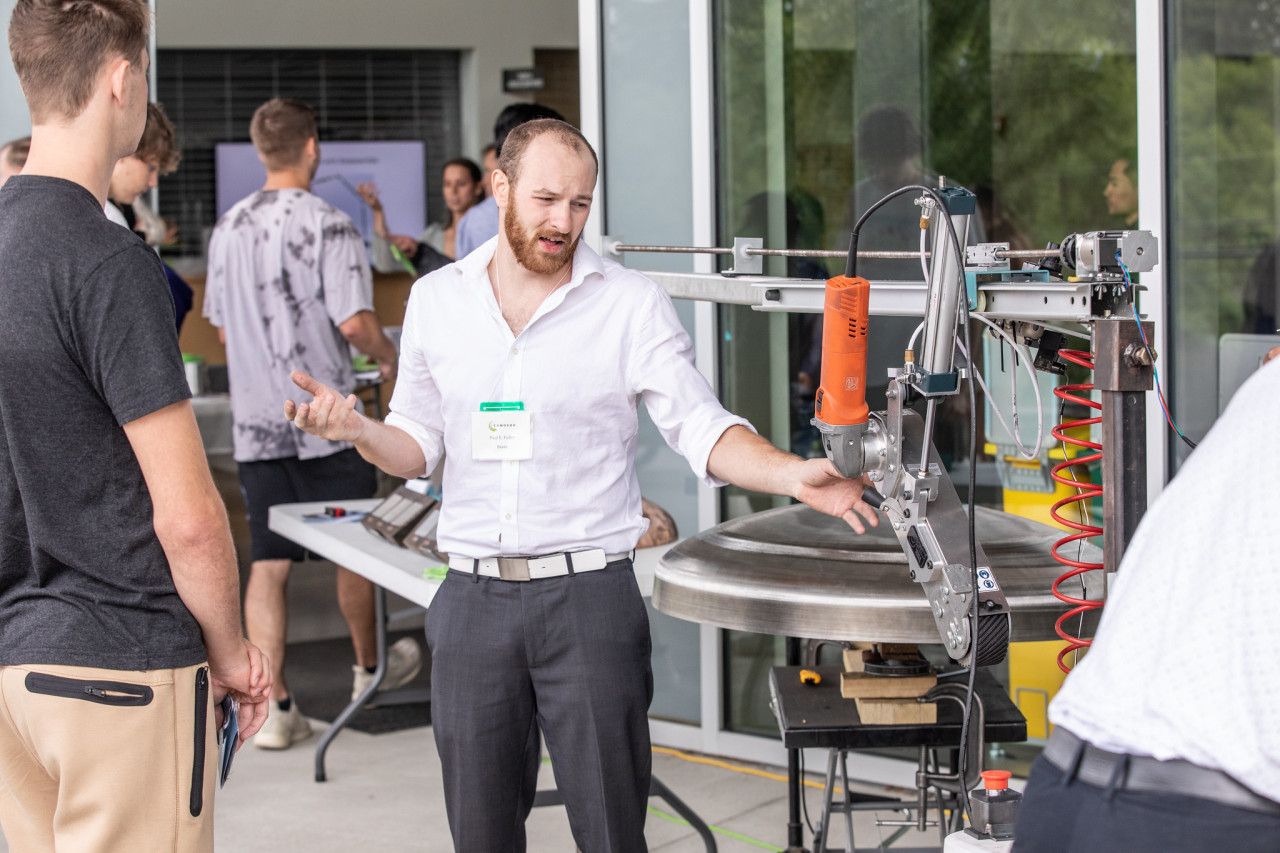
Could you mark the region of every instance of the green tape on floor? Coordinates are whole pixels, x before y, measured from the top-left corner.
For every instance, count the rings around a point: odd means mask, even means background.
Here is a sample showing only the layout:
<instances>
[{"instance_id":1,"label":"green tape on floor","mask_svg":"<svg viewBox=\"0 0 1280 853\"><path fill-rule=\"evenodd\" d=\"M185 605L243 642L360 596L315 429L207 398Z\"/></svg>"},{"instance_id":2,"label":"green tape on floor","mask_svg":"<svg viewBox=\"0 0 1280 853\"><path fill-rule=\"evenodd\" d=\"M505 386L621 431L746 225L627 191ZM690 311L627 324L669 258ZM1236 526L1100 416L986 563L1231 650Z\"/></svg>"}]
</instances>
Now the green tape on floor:
<instances>
[{"instance_id":1,"label":"green tape on floor","mask_svg":"<svg viewBox=\"0 0 1280 853\"><path fill-rule=\"evenodd\" d=\"M711 831L742 842L748 844L777 853L784 853L784 849L749 837L728 829L708 825ZM681 818L666 813L650 805L648 811L670 822L684 826L690 826L689 822Z\"/></svg>"}]
</instances>

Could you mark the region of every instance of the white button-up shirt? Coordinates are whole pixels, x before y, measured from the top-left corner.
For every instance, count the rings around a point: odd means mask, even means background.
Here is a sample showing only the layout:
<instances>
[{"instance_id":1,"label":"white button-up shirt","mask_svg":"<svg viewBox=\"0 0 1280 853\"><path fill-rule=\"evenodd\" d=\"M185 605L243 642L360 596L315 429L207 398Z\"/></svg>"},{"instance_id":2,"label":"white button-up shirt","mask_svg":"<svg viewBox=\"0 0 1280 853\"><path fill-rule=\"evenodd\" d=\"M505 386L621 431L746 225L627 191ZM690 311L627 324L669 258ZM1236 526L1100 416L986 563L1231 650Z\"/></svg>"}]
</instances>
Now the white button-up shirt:
<instances>
[{"instance_id":1,"label":"white button-up shirt","mask_svg":"<svg viewBox=\"0 0 1280 853\"><path fill-rule=\"evenodd\" d=\"M646 529L634 463L638 434L637 398L643 398L650 416L669 445L687 459L697 476L709 485L724 485L706 472L711 448L728 427L748 422L725 411L692 361L692 345L667 294L647 277L601 258L582 242L576 250L570 282L550 293L518 338L511 333L494 296L486 268L497 247L496 237L459 262L427 275L413 286L406 313L397 381L386 423L404 430L420 444L430 471L445 452L442 514L438 529L440 549L454 556L539 555L593 547L612 553L631 550ZM524 461L476 461L471 445L472 416L484 402L522 402L531 416L533 455Z\"/></svg>"},{"instance_id":2,"label":"white button-up shirt","mask_svg":"<svg viewBox=\"0 0 1280 853\"><path fill-rule=\"evenodd\" d=\"M1271 434L1280 418L1280 362L1265 365L1238 390L1228 408L1145 515L1113 580L1094 646L1080 662L1049 709L1051 721L1103 749L1166 760L1178 758L1224 772L1261 795L1280 802L1280 728L1275 715L1280 703L1280 623L1273 597L1280 544L1274 489L1280 477L1280 447Z\"/></svg>"}]
</instances>

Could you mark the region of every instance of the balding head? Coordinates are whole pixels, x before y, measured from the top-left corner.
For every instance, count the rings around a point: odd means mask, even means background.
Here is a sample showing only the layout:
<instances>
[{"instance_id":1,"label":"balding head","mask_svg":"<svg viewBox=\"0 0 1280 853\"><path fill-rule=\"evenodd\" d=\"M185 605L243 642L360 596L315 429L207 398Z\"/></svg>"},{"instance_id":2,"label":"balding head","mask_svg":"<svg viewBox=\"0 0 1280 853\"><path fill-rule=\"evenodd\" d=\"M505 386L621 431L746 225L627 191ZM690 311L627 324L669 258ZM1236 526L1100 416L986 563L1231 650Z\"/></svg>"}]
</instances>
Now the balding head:
<instances>
[{"instance_id":1,"label":"balding head","mask_svg":"<svg viewBox=\"0 0 1280 853\"><path fill-rule=\"evenodd\" d=\"M598 174L598 158L590 144L579 130L566 122L556 119L538 119L520 124L509 133L499 156L498 167L506 176L512 186L517 184L525 155L530 145L534 140L545 136L579 154L589 155Z\"/></svg>"}]
</instances>

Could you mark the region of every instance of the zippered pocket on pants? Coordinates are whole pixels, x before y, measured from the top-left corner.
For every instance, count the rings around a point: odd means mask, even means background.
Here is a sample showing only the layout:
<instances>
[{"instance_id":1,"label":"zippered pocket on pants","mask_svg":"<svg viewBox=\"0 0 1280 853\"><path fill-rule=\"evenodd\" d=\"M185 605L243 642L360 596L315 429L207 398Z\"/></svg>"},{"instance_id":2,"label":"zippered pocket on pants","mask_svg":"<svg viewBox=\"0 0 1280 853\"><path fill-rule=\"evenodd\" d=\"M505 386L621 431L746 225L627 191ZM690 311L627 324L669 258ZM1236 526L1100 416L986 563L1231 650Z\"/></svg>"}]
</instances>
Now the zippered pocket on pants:
<instances>
[{"instance_id":1,"label":"zippered pocket on pants","mask_svg":"<svg viewBox=\"0 0 1280 853\"><path fill-rule=\"evenodd\" d=\"M202 667L197 670L195 678L195 691L193 761L190 802L190 812L193 817L198 817L202 813L203 801L204 767L206 756L208 699L209 691L209 667Z\"/></svg>"},{"instance_id":2,"label":"zippered pocket on pants","mask_svg":"<svg viewBox=\"0 0 1280 853\"><path fill-rule=\"evenodd\" d=\"M122 706L144 706L152 702L153 692L150 686L113 681L76 679L39 672L28 672L24 683L27 690L32 693L83 700L105 705Z\"/></svg>"}]
</instances>

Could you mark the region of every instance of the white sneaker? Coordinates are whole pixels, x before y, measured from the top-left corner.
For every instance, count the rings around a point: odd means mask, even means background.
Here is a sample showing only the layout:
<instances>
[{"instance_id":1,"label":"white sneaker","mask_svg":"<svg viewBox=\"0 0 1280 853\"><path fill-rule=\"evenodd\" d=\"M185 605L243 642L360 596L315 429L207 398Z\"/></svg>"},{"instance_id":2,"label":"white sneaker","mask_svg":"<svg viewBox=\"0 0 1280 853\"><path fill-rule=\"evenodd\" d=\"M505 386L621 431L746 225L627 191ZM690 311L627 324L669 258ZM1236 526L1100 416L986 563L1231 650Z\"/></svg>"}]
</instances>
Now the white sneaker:
<instances>
[{"instance_id":1,"label":"white sneaker","mask_svg":"<svg viewBox=\"0 0 1280 853\"><path fill-rule=\"evenodd\" d=\"M304 740L312 734L310 724L301 714L295 700L287 711L282 711L278 702L271 700L268 718L252 740L255 746L265 749L286 749L294 743Z\"/></svg>"},{"instance_id":2,"label":"white sneaker","mask_svg":"<svg viewBox=\"0 0 1280 853\"><path fill-rule=\"evenodd\" d=\"M381 692L401 687L411 681L421 670L422 662L421 648L413 637L403 637L388 648L387 670L377 692ZM358 698L373 680L373 675L357 664L353 666L353 677L352 700Z\"/></svg>"}]
</instances>

